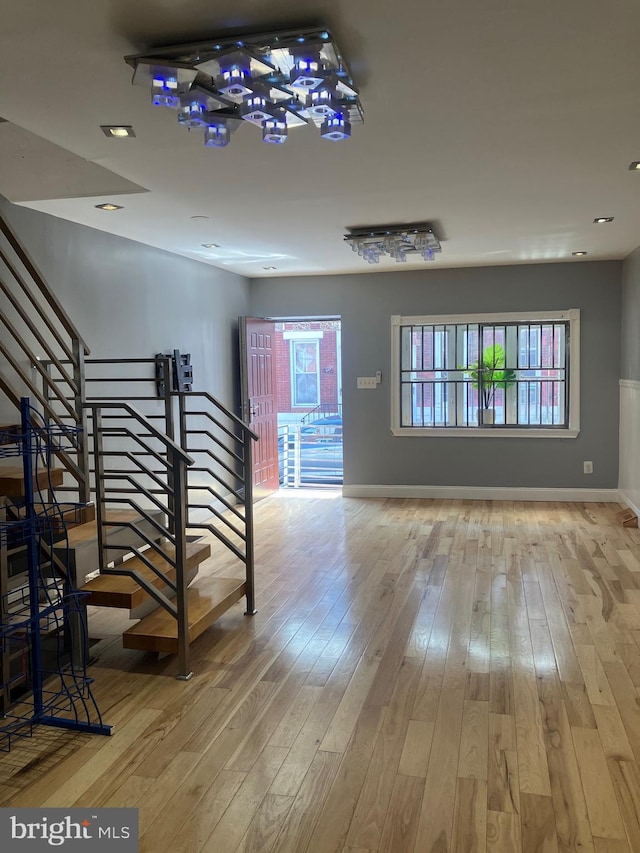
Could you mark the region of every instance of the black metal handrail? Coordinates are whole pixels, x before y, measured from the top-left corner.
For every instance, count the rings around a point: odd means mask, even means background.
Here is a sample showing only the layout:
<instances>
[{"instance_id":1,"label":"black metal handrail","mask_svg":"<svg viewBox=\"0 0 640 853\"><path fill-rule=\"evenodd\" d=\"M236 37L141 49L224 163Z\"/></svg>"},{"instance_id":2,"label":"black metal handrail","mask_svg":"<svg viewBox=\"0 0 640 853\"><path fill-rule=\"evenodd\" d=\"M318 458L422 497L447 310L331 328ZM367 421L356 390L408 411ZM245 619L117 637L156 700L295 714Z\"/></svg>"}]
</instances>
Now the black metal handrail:
<instances>
[{"instance_id":1,"label":"black metal handrail","mask_svg":"<svg viewBox=\"0 0 640 853\"><path fill-rule=\"evenodd\" d=\"M252 443L260 438L248 425L208 392L178 392L179 412L180 435L183 448L198 459L199 464L190 467L187 472L187 507L193 511L205 511L218 522L189 520L189 529L206 529L245 565L247 613L255 613L253 499ZM206 491L214 500L204 502L193 497L193 492ZM189 409L188 402L197 401L197 409ZM205 445L197 446L198 437L206 441ZM218 434L211 433L211 423L217 429ZM239 526L230 519L231 515L240 521ZM208 428L202 428L202 420L208 424ZM227 510L221 511L216 504Z\"/></svg>"},{"instance_id":2,"label":"black metal handrail","mask_svg":"<svg viewBox=\"0 0 640 853\"><path fill-rule=\"evenodd\" d=\"M100 573L130 576L177 621L179 678L190 678L186 554L186 533L188 522L186 469L193 463L194 459L172 439L155 426L137 409L128 402L99 401L85 403L85 408L90 411L93 436L98 551ZM114 564L113 551L123 554L132 553L176 595L175 602L135 570L128 568L126 563ZM148 533L139 522L107 518L107 506L128 504L155 533ZM165 480L150 471L131 455L131 444L149 452L164 469ZM175 568L175 583L149 560L147 549L152 549L169 565ZM131 541L119 544L106 540L109 527L129 528L132 534ZM118 413L130 426L112 428L103 426L102 415L104 410ZM141 433L161 444L165 453L161 456L142 438ZM165 524L160 523L148 507L143 502L152 506L165 516ZM131 470L121 468L121 458L133 463ZM105 442L128 445L105 449ZM131 489L122 487L123 481L132 485ZM155 487L151 489L145 481L151 480Z\"/></svg>"},{"instance_id":3,"label":"black metal handrail","mask_svg":"<svg viewBox=\"0 0 640 853\"><path fill-rule=\"evenodd\" d=\"M8 333L0 347L0 351L10 369L10 375L0 375L0 388L16 408L20 408L21 388L26 389L48 425L79 427L77 441L64 451L57 449L51 450L72 478L80 501L86 503L90 498L85 412L82 405L84 398L84 360L89 348L8 222L0 214L0 266L0 293L5 297L0 314L0 323ZM48 366L53 365L58 374L54 377Z\"/></svg>"}]
</instances>

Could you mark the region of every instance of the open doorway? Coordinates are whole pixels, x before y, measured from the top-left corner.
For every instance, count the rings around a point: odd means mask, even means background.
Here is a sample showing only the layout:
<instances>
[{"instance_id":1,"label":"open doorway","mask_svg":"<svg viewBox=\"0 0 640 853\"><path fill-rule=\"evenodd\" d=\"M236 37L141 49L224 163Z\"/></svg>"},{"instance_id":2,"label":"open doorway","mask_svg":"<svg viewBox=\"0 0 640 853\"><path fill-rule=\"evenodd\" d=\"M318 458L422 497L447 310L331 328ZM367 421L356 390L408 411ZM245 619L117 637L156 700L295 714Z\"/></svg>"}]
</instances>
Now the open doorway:
<instances>
[{"instance_id":1,"label":"open doorway","mask_svg":"<svg viewBox=\"0 0 640 853\"><path fill-rule=\"evenodd\" d=\"M341 321L339 317L329 318L281 318L276 320L274 336L274 356L276 376L276 399L278 418L279 483L281 488L341 486L343 482L343 432L342 409L341 334Z\"/></svg>"}]
</instances>

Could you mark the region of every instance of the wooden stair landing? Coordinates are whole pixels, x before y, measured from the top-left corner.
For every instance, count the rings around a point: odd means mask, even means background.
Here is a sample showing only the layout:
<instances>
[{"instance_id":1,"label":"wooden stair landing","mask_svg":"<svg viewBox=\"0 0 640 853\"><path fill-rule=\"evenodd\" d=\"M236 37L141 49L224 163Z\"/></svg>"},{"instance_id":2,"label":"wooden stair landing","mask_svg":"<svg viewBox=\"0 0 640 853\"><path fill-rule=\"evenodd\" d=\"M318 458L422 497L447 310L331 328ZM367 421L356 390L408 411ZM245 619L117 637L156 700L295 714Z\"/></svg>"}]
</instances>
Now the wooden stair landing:
<instances>
[{"instance_id":1,"label":"wooden stair landing","mask_svg":"<svg viewBox=\"0 0 640 853\"><path fill-rule=\"evenodd\" d=\"M4 465L0 466L0 495L8 497L22 497L25 493L24 473L22 465ZM34 491L47 490L51 487L61 486L63 482L64 470L60 468L53 468L48 470L39 466L37 474L34 474L33 481Z\"/></svg>"},{"instance_id":2,"label":"wooden stair landing","mask_svg":"<svg viewBox=\"0 0 640 853\"><path fill-rule=\"evenodd\" d=\"M189 643L193 641L234 604L244 596L246 591L246 582L242 580L216 577L210 577L200 588L193 586L188 589ZM123 634L123 648L178 654L177 630L177 620L163 608L158 608Z\"/></svg>"},{"instance_id":3,"label":"wooden stair landing","mask_svg":"<svg viewBox=\"0 0 640 853\"><path fill-rule=\"evenodd\" d=\"M82 587L82 591L90 593L84 602L88 605L117 608L134 609L150 597L147 591L140 586L134 578L124 575L102 574L90 581ZM162 579L157 576L138 557L133 557L117 568L137 571L142 577L155 587L161 590L166 587ZM209 544L197 542L187 544L186 551L187 556L185 568L187 572L195 568L210 556L211 548ZM145 556L174 583L177 571L152 548L145 552ZM173 557L175 552L173 548L164 548Z\"/></svg>"}]
</instances>

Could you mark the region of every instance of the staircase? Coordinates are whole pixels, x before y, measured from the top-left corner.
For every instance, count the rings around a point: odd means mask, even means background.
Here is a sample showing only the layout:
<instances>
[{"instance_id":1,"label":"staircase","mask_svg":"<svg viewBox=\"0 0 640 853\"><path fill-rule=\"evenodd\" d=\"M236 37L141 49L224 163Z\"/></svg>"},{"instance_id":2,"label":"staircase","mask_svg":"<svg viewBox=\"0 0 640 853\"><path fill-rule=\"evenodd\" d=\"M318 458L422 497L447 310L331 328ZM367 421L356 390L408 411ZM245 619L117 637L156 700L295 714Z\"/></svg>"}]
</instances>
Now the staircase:
<instances>
[{"instance_id":1,"label":"staircase","mask_svg":"<svg viewBox=\"0 0 640 853\"><path fill-rule=\"evenodd\" d=\"M61 554L53 542L52 558L61 562L62 555L75 584L85 592L88 605L123 608L140 621L122 635L124 648L177 654L177 678L190 678L190 644L230 607L246 597L246 614L255 613L252 500L252 443L258 436L207 392L174 392L171 387L172 365L169 357L138 359L90 359L87 346L7 222L0 217L0 321L11 337L0 345L6 366L0 372L0 392L18 409L21 397L28 396L46 424L74 428L74 442L53 450L45 468L39 469L37 487L69 495L69 517L78 523L68 530ZM197 578L199 566L212 555L212 546L201 535L242 562L243 578ZM25 484L21 468L0 464L0 499L18 511Z\"/></svg>"}]
</instances>

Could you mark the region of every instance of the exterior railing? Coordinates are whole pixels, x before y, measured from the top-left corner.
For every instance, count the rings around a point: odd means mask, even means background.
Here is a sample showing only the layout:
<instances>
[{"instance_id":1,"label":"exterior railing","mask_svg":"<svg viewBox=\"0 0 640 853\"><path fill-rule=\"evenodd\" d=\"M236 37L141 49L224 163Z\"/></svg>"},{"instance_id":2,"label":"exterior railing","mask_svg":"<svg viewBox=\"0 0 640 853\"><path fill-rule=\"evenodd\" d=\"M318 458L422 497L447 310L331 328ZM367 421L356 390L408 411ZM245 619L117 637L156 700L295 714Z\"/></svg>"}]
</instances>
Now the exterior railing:
<instances>
[{"instance_id":1,"label":"exterior railing","mask_svg":"<svg viewBox=\"0 0 640 853\"><path fill-rule=\"evenodd\" d=\"M342 416L342 403L321 403L309 412L306 413L300 420L300 424L310 424L319 419L334 415Z\"/></svg>"},{"instance_id":2,"label":"exterior railing","mask_svg":"<svg viewBox=\"0 0 640 853\"><path fill-rule=\"evenodd\" d=\"M280 424L278 432L279 483L284 488L316 487L325 486L336 486L343 484L343 448L341 427L335 428L331 425L323 425L313 429L313 423L308 425L296 424Z\"/></svg>"}]
</instances>

